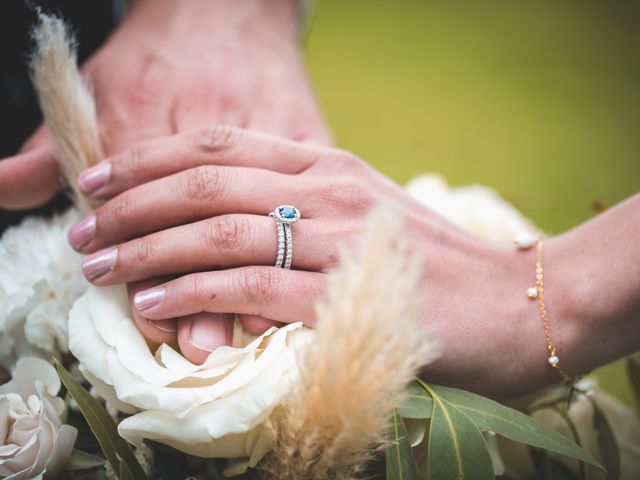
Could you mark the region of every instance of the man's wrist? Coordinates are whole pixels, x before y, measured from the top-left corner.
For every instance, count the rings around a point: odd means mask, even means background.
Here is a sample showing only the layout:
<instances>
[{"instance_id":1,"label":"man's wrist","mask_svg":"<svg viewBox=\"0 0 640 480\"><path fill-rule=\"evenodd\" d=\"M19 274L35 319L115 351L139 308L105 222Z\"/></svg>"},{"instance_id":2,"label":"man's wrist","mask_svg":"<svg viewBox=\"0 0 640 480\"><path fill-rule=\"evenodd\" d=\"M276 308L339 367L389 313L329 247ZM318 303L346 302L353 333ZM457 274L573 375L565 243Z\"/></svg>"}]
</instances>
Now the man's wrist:
<instances>
[{"instance_id":1,"label":"man's wrist","mask_svg":"<svg viewBox=\"0 0 640 480\"><path fill-rule=\"evenodd\" d=\"M132 23L136 25L145 24L145 32L154 32L159 34L198 35L198 33L205 33L210 36L224 35L232 31L245 35L255 35L273 41L277 39L295 43L297 28L296 0L192 0L186 1L164 0L134 0L125 20L125 25Z\"/></svg>"}]
</instances>

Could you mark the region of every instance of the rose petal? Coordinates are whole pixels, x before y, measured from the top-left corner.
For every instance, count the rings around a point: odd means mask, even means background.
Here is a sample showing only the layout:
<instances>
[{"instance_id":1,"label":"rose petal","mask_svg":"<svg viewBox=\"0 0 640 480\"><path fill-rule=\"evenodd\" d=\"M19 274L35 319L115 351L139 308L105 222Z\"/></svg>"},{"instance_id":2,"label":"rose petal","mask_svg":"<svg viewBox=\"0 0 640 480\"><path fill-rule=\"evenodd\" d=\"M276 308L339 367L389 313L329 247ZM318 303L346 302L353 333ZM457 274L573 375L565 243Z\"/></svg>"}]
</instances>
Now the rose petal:
<instances>
[{"instance_id":1,"label":"rose petal","mask_svg":"<svg viewBox=\"0 0 640 480\"><path fill-rule=\"evenodd\" d=\"M47 461L45 467L45 471L49 476L54 477L58 475L64 468L73 451L78 432L75 428L69 425L62 425L58 430L53 444L53 448Z\"/></svg>"},{"instance_id":2,"label":"rose petal","mask_svg":"<svg viewBox=\"0 0 640 480\"><path fill-rule=\"evenodd\" d=\"M46 388L49 395L56 396L60 388L60 381L54 368L47 362L41 359L32 357L24 357L19 359L11 381L1 386L0 387L0 394L9 393L15 393L26 399L30 395L37 394L35 386L36 380L40 380Z\"/></svg>"},{"instance_id":3,"label":"rose petal","mask_svg":"<svg viewBox=\"0 0 640 480\"><path fill-rule=\"evenodd\" d=\"M120 435L137 445L145 438L155 440L191 454L207 457L260 458L268 447L264 441L260 442L257 428L265 421L287 391L294 374L297 350L313 335L300 322L269 330L259 337L236 335L235 342L246 338L250 343L222 347L213 351L202 365L193 364L168 345L161 345L154 354L130 317L129 304L125 289L121 286L104 288L91 287L75 304L70 315L69 328L70 350L83 364L81 371L110 404L120 409L142 409L119 424Z\"/></svg>"}]
</instances>

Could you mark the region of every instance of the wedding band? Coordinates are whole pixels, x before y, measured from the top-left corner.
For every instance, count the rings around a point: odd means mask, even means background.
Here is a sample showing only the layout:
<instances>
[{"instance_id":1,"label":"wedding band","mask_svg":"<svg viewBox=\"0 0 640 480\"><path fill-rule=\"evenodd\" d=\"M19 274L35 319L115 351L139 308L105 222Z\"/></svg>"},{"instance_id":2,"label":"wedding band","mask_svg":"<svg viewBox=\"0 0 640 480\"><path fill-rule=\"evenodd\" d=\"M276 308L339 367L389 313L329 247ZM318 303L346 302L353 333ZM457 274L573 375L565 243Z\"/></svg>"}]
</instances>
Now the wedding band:
<instances>
[{"instance_id":1,"label":"wedding band","mask_svg":"<svg viewBox=\"0 0 640 480\"><path fill-rule=\"evenodd\" d=\"M292 264L293 248L293 243L291 225L300 219L300 211L293 206L289 205L281 205L268 215L275 219L277 230L277 235L278 243L275 267L280 268L290 269Z\"/></svg>"}]
</instances>

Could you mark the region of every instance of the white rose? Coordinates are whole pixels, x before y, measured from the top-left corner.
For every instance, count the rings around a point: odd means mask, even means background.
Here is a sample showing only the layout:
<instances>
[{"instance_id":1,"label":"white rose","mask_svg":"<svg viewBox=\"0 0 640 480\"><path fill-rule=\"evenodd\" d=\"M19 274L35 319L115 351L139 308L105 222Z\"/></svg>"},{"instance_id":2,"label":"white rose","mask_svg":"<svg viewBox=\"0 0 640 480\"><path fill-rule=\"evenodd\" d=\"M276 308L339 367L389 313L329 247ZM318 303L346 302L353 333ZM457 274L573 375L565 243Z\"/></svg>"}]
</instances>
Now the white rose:
<instances>
[{"instance_id":1,"label":"white rose","mask_svg":"<svg viewBox=\"0 0 640 480\"><path fill-rule=\"evenodd\" d=\"M44 360L31 357L26 357L19 360L11 381L0 387L0 437L3 441L0 451L0 477L13 480L39 478L45 473L49 476L54 476L62 470L72 452L77 434L76 428L62 424L60 417L64 410L64 401L57 396L60 386L60 381L54 368Z\"/></svg>"},{"instance_id":2,"label":"white rose","mask_svg":"<svg viewBox=\"0 0 640 480\"><path fill-rule=\"evenodd\" d=\"M495 191L486 187L475 185L463 187L450 188L444 178L438 175L432 174L419 176L412 180L406 185L406 189L411 196L455 224L481 237L491 240L512 240L515 234L522 232L536 232L535 226L529 221L516 209L507 202Z\"/></svg>"},{"instance_id":3,"label":"white rose","mask_svg":"<svg viewBox=\"0 0 640 480\"><path fill-rule=\"evenodd\" d=\"M74 209L48 220L37 218L28 218L20 225L7 230L0 241L0 355L5 365L11 366L18 356L55 354L67 351L67 323L68 313L74 301L85 291L88 285L81 271L81 256L70 247L67 241L67 230L79 217L79 213Z\"/></svg>"},{"instance_id":4,"label":"white rose","mask_svg":"<svg viewBox=\"0 0 640 480\"><path fill-rule=\"evenodd\" d=\"M296 353L311 333L298 322L281 328L273 328L251 342L244 341L242 332L234 332L234 347L221 347L212 352L203 365L194 365L165 343L153 352L131 318L125 287L119 286L105 288L91 287L74 305L69 318L69 345L71 351L81 363L81 370L102 396L113 405L128 413L139 412L120 422L119 433L135 445L143 439L151 439L168 445L187 453L203 457L252 458L257 461L267 450L260 438L261 426L288 390L295 373Z\"/></svg>"}]
</instances>

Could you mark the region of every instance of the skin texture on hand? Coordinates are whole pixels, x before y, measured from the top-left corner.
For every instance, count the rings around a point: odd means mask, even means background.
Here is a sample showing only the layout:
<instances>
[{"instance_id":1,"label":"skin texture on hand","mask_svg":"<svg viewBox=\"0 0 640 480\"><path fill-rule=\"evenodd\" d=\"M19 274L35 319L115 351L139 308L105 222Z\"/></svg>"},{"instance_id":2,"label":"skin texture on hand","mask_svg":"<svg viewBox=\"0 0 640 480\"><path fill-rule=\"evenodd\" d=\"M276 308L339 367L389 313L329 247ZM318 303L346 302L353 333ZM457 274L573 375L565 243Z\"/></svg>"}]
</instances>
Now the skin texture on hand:
<instances>
[{"instance_id":1,"label":"skin texture on hand","mask_svg":"<svg viewBox=\"0 0 640 480\"><path fill-rule=\"evenodd\" d=\"M143 169L154 169L154 165L141 165L135 147L151 139L217 124L225 124L265 131L298 141L331 144L331 138L316 104L299 54L296 39L295 4L289 0L264 1L260 0L191 0L187 2L168 0L137 0L123 23L83 67L93 86L105 152L111 156L127 150L128 170L144 175ZM47 201L60 187L54 146L45 127L40 127L17 155L0 161L0 208L19 209L37 206ZM203 333L203 337L225 341L225 333L221 326L228 325L228 317L217 314L202 314L180 322L180 329L187 331L195 324ZM156 323L150 328L145 320L137 318L142 330L150 336L176 332L176 321ZM130 294L162 280L152 278L129 286ZM261 329L270 324L253 317L242 318L244 324ZM198 360L207 354L185 343L182 348ZM89 183L96 180L95 175L86 179Z\"/></svg>"},{"instance_id":2,"label":"skin texture on hand","mask_svg":"<svg viewBox=\"0 0 640 480\"><path fill-rule=\"evenodd\" d=\"M511 381L532 363L525 360L504 367L504 356L522 359L544 356L545 346L536 314L522 297L533 267L512 245L496 245L470 236L413 200L405 191L348 152L284 140L273 136L227 127L216 127L184 133L152 142L137 151L137 167L132 170L127 152L107 159L109 175L92 194L110 200L70 231L70 242L80 251L89 255L82 264L86 275L97 286L163 277L165 281L135 296L140 329L154 341L201 345L216 335L192 329L195 322L178 332L171 328L172 318L231 312L278 322L304 321L313 326L313 303L323 291L326 272L337 264L339 245L354 239L361 231L372 207L381 202L393 205L407 220L404 234L415 250L428 252L423 285L429 308L424 320L446 347L443 363L434 365L429 377L493 393L513 392L518 383ZM300 209L303 218L293 225L294 245L293 270L275 269L276 233L274 221L266 215L264 205L277 205L283 198ZM193 361L202 361L207 353L183 348L183 353ZM228 334L229 324L218 325L217 337ZM148 325L162 320L161 329L148 329ZM486 355L492 344L501 355ZM490 376L498 367L504 376Z\"/></svg>"},{"instance_id":3,"label":"skin texture on hand","mask_svg":"<svg viewBox=\"0 0 640 480\"><path fill-rule=\"evenodd\" d=\"M227 127L216 127L179 134L147 144L137 152L139 170L131 171L126 152L106 160L110 174L92 194L110 200L71 230L70 241L79 251L90 254L83 263L85 275L97 286L164 277L164 281L139 291L134 302L142 320L161 323L167 331L153 334L156 341L198 344L230 333L229 317L212 333L194 327L200 314L232 312L276 322L304 321L313 327L313 301L323 293L326 272L337 264L339 245L357 238L373 205L389 203L407 220L403 234L412 250L426 252L421 287L426 298L425 325L442 344L442 357L428 367L427 378L436 383L452 385L500 398L514 397L560 379L547 362L548 353L538 306L525 296L535 277L534 250L519 251L513 244L489 242L466 233L412 199L404 190L351 154L340 150L284 140L275 136ZM640 270L615 262L600 252L598 263L592 255L609 243L628 258L639 258L638 245L625 240L623 235L610 239L607 233L640 208L639 196L574 231L548 241L545 250L545 293L553 337L566 370L577 375L638 348ZM302 211L302 218L293 225L294 243L293 270L273 268L277 243L274 222L265 212L264 205L277 205L282 197ZM597 309L589 309L594 283L587 273L595 267L613 288ZM190 326L176 333L168 328L175 317L187 318ZM182 349L191 361L202 361L201 353ZM637 219L622 229L629 232L640 231Z\"/></svg>"}]
</instances>

